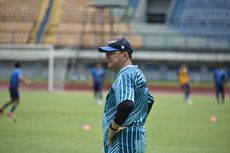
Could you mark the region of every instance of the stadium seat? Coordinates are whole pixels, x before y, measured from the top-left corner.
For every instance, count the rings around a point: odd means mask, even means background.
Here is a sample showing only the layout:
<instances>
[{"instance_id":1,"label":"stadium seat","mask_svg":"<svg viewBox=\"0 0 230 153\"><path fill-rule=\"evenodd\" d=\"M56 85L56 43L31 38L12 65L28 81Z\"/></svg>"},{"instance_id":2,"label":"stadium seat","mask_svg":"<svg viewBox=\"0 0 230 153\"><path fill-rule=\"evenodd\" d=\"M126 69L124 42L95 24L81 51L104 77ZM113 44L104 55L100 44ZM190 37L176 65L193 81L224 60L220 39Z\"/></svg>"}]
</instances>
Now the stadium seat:
<instances>
[{"instance_id":1,"label":"stadium seat","mask_svg":"<svg viewBox=\"0 0 230 153\"><path fill-rule=\"evenodd\" d=\"M41 2L43 0L30 1L32 0L22 0L18 1L12 0L3 0L1 1L0 2L0 35L5 37L0 37L0 43L4 43L8 44L10 43L23 44L28 43L30 38L31 38L32 31L35 26L39 11Z\"/></svg>"},{"instance_id":2,"label":"stadium seat","mask_svg":"<svg viewBox=\"0 0 230 153\"><path fill-rule=\"evenodd\" d=\"M55 45L60 46L67 46L69 45L80 46L84 48L94 48L99 45L109 41L114 38L122 36L126 36L133 40L135 45L139 47L143 44L142 42L142 38L136 34L129 24L121 21L117 15L112 13L112 11L107 8L97 8L96 1L74 0L66 0L62 8L62 12L60 17L60 21L56 24L56 30L54 31L55 39Z\"/></svg>"}]
</instances>

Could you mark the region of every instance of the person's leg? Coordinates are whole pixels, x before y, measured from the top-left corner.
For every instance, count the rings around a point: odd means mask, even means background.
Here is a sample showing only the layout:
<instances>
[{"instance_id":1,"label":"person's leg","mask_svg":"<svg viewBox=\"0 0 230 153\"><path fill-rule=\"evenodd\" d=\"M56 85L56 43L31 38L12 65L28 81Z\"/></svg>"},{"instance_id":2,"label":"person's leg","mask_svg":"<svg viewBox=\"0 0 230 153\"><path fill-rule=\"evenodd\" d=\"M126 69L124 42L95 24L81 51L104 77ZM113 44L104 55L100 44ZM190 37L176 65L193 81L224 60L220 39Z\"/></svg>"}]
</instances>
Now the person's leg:
<instances>
[{"instance_id":1,"label":"person's leg","mask_svg":"<svg viewBox=\"0 0 230 153\"><path fill-rule=\"evenodd\" d=\"M14 112L16 108L19 104L19 102L20 101L16 100L13 105L11 109L10 110L11 113L15 113Z\"/></svg>"},{"instance_id":2,"label":"person's leg","mask_svg":"<svg viewBox=\"0 0 230 153\"><path fill-rule=\"evenodd\" d=\"M12 97L13 105L9 112L8 113L8 117L13 117L14 115L15 110L17 107L19 103L19 93L18 88L13 88L11 89Z\"/></svg>"},{"instance_id":3,"label":"person's leg","mask_svg":"<svg viewBox=\"0 0 230 153\"><path fill-rule=\"evenodd\" d=\"M221 93L222 99L222 104L224 104L225 97L225 93L223 92Z\"/></svg>"},{"instance_id":4,"label":"person's leg","mask_svg":"<svg viewBox=\"0 0 230 153\"><path fill-rule=\"evenodd\" d=\"M95 97L98 105L101 105L102 103L100 89L100 83L97 82L95 85L95 89L96 93Z\"/></svg>"},{"instance_id":5,"label":"person's leg","mask_svg":"<svg viewBox=\"0 0 230 153\"><path fill-rule=\"evenodd\" d=\"M94 88L94 97L96 100L97 96L97 92Z\"/></svg>"},{"instance_id":6,"label":"person's leg","mask_svg":"<svg viewBox=\"0 0 230 153\"><path fill-rule=\"evenodd\" d=\"M185 90L185 99L188 100L190 95L190 90L188 86L187 86Z\"/></svg>"},{"instance_id":7,"label":"person's leg","mask_svg":"<svg viewBox=\"0 0 230 153\"><path fill-rule=\"evenodd\" d=\"M98 90L98 102L96 102L100 105L102 105L102 91L100 90Z\"/></svg>"},{"instance_id":8,"label":"person's leg","mask_svg":"<svg viewBox=\"0 0 230 153\"><path fill-rule=\"evenodd\" d=\"M219 103L219 88L217 84L216 86L216 98L218 105Z\"/></svg>"},{"instance_id":9,"label":"person's leg","mask_svg":"<svg viewBox=\"0 0 230 153\"><path fill-rule=\"evenodd\" d=\"M94 81L93 87L94 97L95 99L97 95L96 94L96 83Z\"/></svg>"},{"instance_id":10,"label":"person's leg","mask_svg":"<svg viewBox=\"0 0 230 153\"><path fill-rule=\"evenodd\" d=\"M185 90L186 103L190 105L192 104L192 100L190 99L190 95L191 91L190 86L191 85L187 84Z\"/></svg>"},{"instance_id":11,"label":"person's leg","mask_svg":"<svg viewBox=\"0 0 230 153\"><path fill-rule=\"evenodd\" d=\"M0 114L3 114L4 110L5 109L14 102L15 94L15 90L14 90L11 88L9 88L9 93L11 100L10 101L5 103L0 109Z\"/></svg>"},{"instance_id":12,"label":"person's leg","mask_svg":"<svg viewBox=\"0 0 230 153\"><path fill-rule=\"evenodd\" d=\"M99 100L103 101L102 100L102 83L100 83L98 89L98 96Z\"/></svg>"},{"instance_id":13,"label":"person's leg","mask_svg":"<svg viewBox=\"0 0 230 153\"><path fill-rule=\"evenodd\" d=\"M188 84L185 84L181 86L182 89L184 93L184 101L186 104L190 104L191 103L189 99L190 93L190 88Z\"/></svg>"},{"instance_id":14,"label":"person's leg","mask_svg":"<svg viewBox=\"0 0 230 153\"><path fill-rule=\"evenodd\" d=\"M186 92L185 85L181 85L181 90L183 91L184 97L184 102L186 102Z\"/></svg>"},{"instance_id":15,"label":"person's leg","mask_svg":"<svg viewBox=\"0 0 230 153\"><path fill-rule=\"evenodd\" d=\"M94 94L95 101L97 101L98 97L97 85L95 81L94 84L94 88L93 86Z\"/></svg>"},{"instance_id":16,"label":"person's leg","mask_svg":"<svg viewBox=\"0 0 230 153\"><path fill-rule=\"evenodd\" d=\"M224 84L223 86L222 84L221 93L222 104L224 104L225 96Z\"/></svg>"},{"instance_id":17,"label":"person's leg","mask_svg":"<svg viewBox=\"0 0 230 153\"><path fill-rule=\"evenodd\" d=\"M13 117L14 115L15 110L19 104L19 100L15 100L13 103L13 105L8 113L9 118L10 117Z\"/></svg>"},{"instance_id":18,"label":"person's leg","mask_svg":"<svg viewBox=\"0 0 230 153\"><path fill-rule=\"evenodd\" d=\"M102 90L99 90L98 95L98 99L102 101Z\"/></svg>"},{"instance_id":19,"label":"person's leg","mask_svg":"<svg viewBox=\"0 0 230 153\"><path fill-rule=\"evenodd\" d=\"M5 109L14 102L12 100L10 101L5 103L2 107L1 109L0 107L0 114L3 114L4 110Z\"/></svg>"},{"instance_id":20,"label":"person's leg","mask_svg":"<svg viewBox=\"0 0 230 153\"><path fill-rule=\"evenodd\" d=\"M97 93L97 104L100 105L102 104L102 98L100 97L102 97L101 94L100 90L98 90Z\"/></svg>"}]
</instances>

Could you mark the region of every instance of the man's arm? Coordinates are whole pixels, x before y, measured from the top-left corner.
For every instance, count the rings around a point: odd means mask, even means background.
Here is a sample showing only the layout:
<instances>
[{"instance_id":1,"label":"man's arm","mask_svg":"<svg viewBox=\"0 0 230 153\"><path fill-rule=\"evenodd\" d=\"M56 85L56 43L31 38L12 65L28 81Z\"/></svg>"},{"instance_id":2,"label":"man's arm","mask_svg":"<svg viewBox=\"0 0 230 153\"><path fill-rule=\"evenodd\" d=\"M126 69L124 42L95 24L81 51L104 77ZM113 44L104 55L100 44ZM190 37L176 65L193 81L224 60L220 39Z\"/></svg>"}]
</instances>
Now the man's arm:
<instances>
[{"instance_id":1,"label":"man's arm","mask_svg":"<svg viewBox=\"0 0 230 153\"><path fill-rule=\"evenodd\" d=\"M109 137L109 143L112 144L112 140L115 134L120 132L120 131L125 129L128 127L122 127L122 126L127 119L129 115L132 111L134 106L134 102L133 102L129 100L126 100L122 102L118 105L117 110L117 112L114 119L114 122L110 125L109 130L108 139Z\"/></svg>"},{"instance_id":2,"label":"man's arm","mask_svg":"<svg viewBox=\"0 0 230 153\"><path fill-rule=\"evenodd\" d=\"M25 84L31 84L31 81L29 80L23 79L25 78L20 78L20 81Z\"/></svg>"},{"instance_id":3,"label":"man's arm","mask_svg":"<svg viewBox=\"0 0 230 153\"><path fill-rule=\"evenodd\" d=\"M147 114L149 114L151 110L154 103L154 98L149 92L148 94L148 110Z\"/></svg>"}]
</instances>

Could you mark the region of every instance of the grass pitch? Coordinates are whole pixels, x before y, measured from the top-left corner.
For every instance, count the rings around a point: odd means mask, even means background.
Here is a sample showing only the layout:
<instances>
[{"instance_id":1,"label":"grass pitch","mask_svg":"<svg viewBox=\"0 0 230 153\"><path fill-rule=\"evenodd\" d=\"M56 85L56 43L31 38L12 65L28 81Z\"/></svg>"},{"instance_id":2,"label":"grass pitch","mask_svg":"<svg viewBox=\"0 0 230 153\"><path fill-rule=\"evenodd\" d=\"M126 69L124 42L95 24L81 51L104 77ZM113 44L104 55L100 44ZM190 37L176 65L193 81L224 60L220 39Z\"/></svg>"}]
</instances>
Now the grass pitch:
<instances>
[{"instance_id":1,"label":"grass pitch","mask_svg":"<svg viewBox=\"0 0 230 153\"><path fill-rule=\"evenodd\" d=\"M97 105L93 98L93 92L80 92L52 93L32 91L21 91L21 103L16 112L16 123L6 117L6 115L0 117L0 152L3 153L67 153L102 153L102 118L103 106ZM146 153L218 153L228 153L230 150L230 101L229 96L224 105L217 105L215 100L214 95L192 95L193 105L191 106L185 105L182 100L182 95L178 94L163 94L155 93L155 104L150 114L146 124L147 148ZM8 91L0 91L0 106L9 99ZM86 131L82 130L83 124L89 124L92 130ZM214 123L210 122L210 116L216 116L218 120Z\"/></svg>"}]
</instances>

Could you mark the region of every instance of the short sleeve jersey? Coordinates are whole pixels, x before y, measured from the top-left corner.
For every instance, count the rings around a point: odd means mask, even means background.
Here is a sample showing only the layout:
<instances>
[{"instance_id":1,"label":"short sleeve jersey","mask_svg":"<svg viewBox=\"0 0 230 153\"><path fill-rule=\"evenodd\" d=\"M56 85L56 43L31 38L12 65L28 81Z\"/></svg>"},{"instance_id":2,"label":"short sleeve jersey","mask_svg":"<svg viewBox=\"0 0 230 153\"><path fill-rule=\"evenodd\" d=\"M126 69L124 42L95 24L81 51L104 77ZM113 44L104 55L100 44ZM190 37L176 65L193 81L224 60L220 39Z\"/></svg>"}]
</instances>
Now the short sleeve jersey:
<instances>
[{"instance_id":1,"label":"short sleeve jersey","mask_svg":"<svg viewBox=\"0 0 230 153\"><path fill-rule=\"evenodd\" d=\"M187 69L180 69L179 72L179 78L180 82L182 85L185 84L189 84L190 80L189 77L189 73Z\"/></svg>"},{"instance_id":2,"label":"short sleeve jersey","mask_svg":"<svg viewBox=\"0 0 230 153\"><path fill-rule=\"evenodd\" d=\"M104 69L100 68L101 69L93 68L91 72L92 76L93 77L95 82L99 83L103 83L105 75Z\"/></svg>"},{"instance_id":3,"label":"short sleeve jersey","mask_svg":"<svg viewBox=\"0 0 230 153\"><path fill-rule=\"evenodd\" d=\"M10 80L10 87L13 88L18 88L20 80L22 77L22 73L21 69L18 68L14 70L11 75Z\"/></svg>"},{"instance_id":4,"label":"short sleeve jersey","mask_svg":"<svg viewBox=\"0 0 230 153\"><path fill-rule=\"evenodd\" d=\"M214 80L217 85L223 85L226 79L227 79L227 75L224 69L220 70L215 70L214 73Z\"/></svg>"},{"instance_id":5,"label":"short sleeve jersey","mask_svg":"<svg viewBox=\"0 0 230 153\"><path fill-rule=\"evenodd\" d=\"M134 107L131 113L125 122L124 125L130 125L135 124L139 126L144 126L145 120L147 116L148 108L148 104L152 102L154 98L149 92L147 85L147 82L145 77L141 70L135 65L131 65L123 68L119 71L113 84L106 98L106 100L103 119L103 129L105 138L103 139L107 139L108 129L109 125L113 122L116 112L117 106L122 102L126 100L129 100L134 102Z\"/></svg>"}]
</instances>

